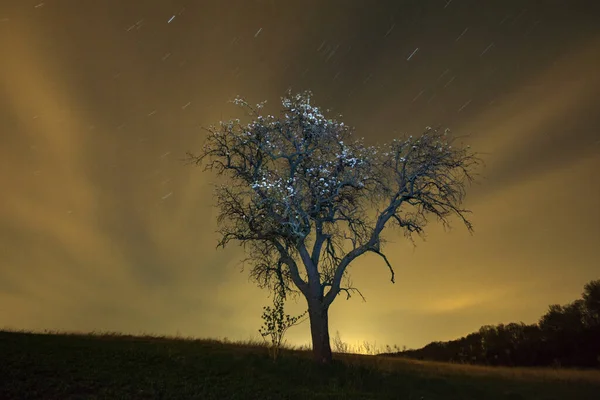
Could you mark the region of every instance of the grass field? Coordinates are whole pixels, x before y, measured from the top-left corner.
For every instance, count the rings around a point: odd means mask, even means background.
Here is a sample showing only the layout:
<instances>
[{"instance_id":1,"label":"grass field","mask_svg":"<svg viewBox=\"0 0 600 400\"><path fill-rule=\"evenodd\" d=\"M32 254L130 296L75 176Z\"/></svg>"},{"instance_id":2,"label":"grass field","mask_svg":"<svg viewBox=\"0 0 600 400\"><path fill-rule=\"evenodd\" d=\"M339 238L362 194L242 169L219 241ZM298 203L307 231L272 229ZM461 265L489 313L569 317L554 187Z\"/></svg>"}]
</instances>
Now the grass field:
<instances>
[{"instance_id":1,"label":"grass field","mask_svg":"<svg viewBox=\"0 0 600 400\"><path fill-rule=\"evenodd\" d=\"M10 331L0 331L0 399L267 399L405 399L410 400L459 399L600 399L600 371L552 369L496 368L414 361L391 357L343 354L334 354L334 363L327 367L312 364L308 351L286 349L276 363L269 358L267 348L255 343L226 343L214 340L200 340L177 338L112 334L34 333Z\"/></svg>"}]
</instances>

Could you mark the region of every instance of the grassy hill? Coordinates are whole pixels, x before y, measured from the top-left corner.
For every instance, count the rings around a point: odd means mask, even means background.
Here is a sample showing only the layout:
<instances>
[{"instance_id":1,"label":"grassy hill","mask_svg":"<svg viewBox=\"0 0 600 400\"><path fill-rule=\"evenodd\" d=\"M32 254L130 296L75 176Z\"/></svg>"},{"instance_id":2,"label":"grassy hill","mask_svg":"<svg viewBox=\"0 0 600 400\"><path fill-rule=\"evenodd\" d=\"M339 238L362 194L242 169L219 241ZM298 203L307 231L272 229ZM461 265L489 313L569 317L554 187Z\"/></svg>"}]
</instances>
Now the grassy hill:
<instances>
[{"instance_id":1,"label":"grassy hill","mask_svg":"<svg viewBox=\"0 0 600 400\"><path fill-rule=\"evenodd\" d=\"M417 361L393 357L335 354L333 365L326 367L313 365L310 352L290 349L285 350L277 363L271 360L265 347L255 343L227 343L209 340L111 334L35 333L8 331L0 331L0 399L279 399L405 399L409 400L468 399L598 399L600 391L600 371L551 369L498 368Z\"/></svg>"}]
</instances>

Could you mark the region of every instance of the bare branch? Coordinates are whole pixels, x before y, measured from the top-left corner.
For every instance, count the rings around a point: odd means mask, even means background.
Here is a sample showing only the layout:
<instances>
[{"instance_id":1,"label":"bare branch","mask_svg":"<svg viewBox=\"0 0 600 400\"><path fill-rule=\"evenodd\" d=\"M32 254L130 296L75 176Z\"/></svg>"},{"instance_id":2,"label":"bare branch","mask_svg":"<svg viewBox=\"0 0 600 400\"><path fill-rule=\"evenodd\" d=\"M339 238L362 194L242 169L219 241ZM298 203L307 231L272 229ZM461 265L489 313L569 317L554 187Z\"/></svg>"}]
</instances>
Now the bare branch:
<instances>
[{"instance_id":1,"label":"bare branch","mask_svg":"<svg viewBox=\"0 0 600 400\"><path fill-rule=\"evenodd\" d=\"M390 271L391 275L391 282L394 283L395 283L395 274L393 268L390 263L386 256L384 254L377 250L370 250L373 252L377 254L384 259L384 260Z\"/></svg>"},{"instance_id":2,"label":"bare branch","mask_svg":"<svg viewBox=\"0 0 600 400\"><path fill-rule=\"evenodd\" d=\"M365 298L360 290L354 287L340 287L339 290L345 292L347 297L346 300L349 300L351 297L351 293L354 292L358 293L364 302L366 302L366 298ZM324 287L331 287L331 284L324 284Z\"/></svg>"}]
</instances>

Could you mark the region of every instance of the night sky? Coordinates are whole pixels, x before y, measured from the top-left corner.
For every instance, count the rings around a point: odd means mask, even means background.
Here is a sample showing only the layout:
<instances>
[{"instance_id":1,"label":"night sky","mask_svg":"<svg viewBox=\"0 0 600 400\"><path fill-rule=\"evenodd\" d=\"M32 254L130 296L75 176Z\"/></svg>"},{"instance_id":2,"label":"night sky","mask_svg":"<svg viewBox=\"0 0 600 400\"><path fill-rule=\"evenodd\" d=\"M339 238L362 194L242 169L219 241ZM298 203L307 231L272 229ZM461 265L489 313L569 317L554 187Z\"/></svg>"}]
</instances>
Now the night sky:
<instances>
[{"instance_id":1,"label":"night sky","mask_svg":"<svg viewBox=\"0 0 600 400\"><path fill-rule=\"evenodd\" d=\"M426 240L407 241L399 231L388 231L386 253L396 269L396 284L390 283L387 267L378 256L364 256L350 266L352 281L368 299L338 297L330 309L330 332L353 344L362 341L420 347L431 341L455 339L488 324L537 321L551 303L565 303L578 298L586 281L600 278L600 130L600 2L571 0L258 1L0 0L0 328L174 334L242 340L258 337L262 307L271 300L240 271L241 249L216 250L216 218L211 183L216 177L182 161L187 151L199 151L206 133L200 127L244 115L228 101L241 94L253 104L265 100L274 111L286 90L313 90L316 105L333 110L372 145L406 134L420 134L425 126L448 127L481 154L486 164L477 183L468 190L466 206L472 210L473 236L457 221L449 233L436 223L428 226ZM290 330L287 337L293 345L310 342L308 323ZM290 314L306 308L303 298L288 306Z\"/></svg>"}]
</instances>

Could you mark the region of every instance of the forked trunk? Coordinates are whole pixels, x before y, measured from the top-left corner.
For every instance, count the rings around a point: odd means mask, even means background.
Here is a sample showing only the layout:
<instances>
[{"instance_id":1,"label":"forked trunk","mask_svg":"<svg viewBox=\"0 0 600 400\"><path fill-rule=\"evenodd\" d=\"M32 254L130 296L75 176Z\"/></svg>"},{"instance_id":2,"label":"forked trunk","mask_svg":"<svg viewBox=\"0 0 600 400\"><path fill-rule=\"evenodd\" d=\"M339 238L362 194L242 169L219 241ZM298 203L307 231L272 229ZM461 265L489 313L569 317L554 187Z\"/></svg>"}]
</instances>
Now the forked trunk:
<instances>
[{"instance_id":1,"label":"forked trunk","mask_svg":"<svg viewBox=\"0 0 600 400\"><path fill-rule=\"evenodd\" d=\"M328 307L323 306L322 302L317 300L309 301L309 317L313 350L313 356L316 362L324 364L329 364L332 360L332 355L330 343L328 321Z\"/></svg>"}]
</instances>

